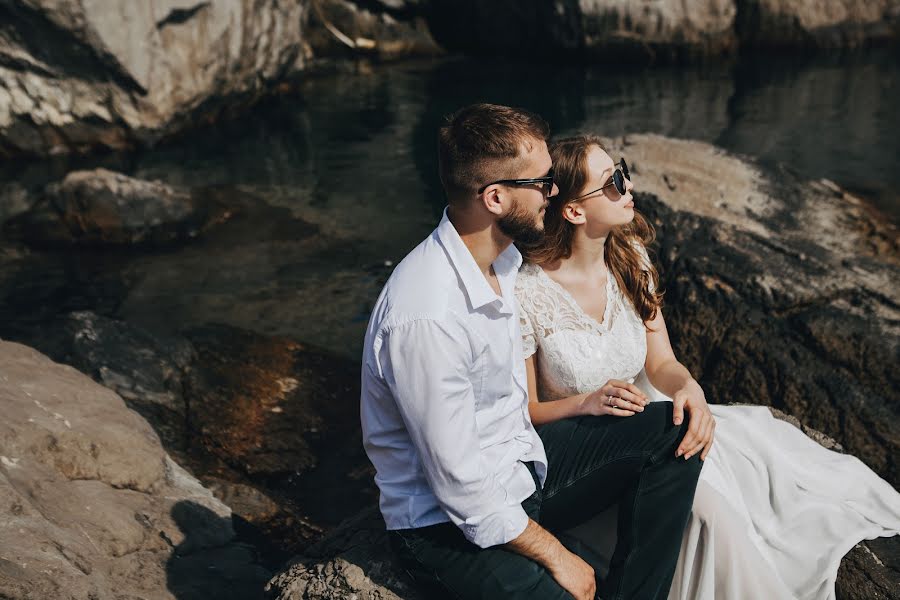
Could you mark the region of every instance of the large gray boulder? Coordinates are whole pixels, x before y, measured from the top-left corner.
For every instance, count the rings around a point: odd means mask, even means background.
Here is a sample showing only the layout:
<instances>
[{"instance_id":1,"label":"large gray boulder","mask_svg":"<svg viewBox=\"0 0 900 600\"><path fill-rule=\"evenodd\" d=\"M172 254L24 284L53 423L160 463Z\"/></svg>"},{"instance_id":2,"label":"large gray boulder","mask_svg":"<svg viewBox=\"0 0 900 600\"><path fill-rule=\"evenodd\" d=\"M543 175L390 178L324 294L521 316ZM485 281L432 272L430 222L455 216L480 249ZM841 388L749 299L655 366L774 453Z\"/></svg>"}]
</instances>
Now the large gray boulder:
<instances>
[{"instance_id":1,"label":"large gray boulder","mask_svg":"<svg viewBox=\"0 0 900 600\"><path fill-rule=\"evenodd\" d=\"M258 565L253 550L234 541L230 510L167 456L150 426L115 394L72 368L57 364L27 346L0 341L0 402L4 414L0 431L0 597L18 600L52 598L90 599L135 598L256 598L269 573Z\"/></svg>"},{"instance_id":2,"label":"large gray boulder","mask_svg":"<svg viewBox=\"0 0 900 600\"><path fill-rule=\"evenodd\" d=\"M270 90L272 84L290 77L305 66L302 27L308 2L270 0L258 1L204 2L176 0L153 2L113 2L105 0L11 0L0 5L0 155L44 155L85 151L97 148L123 148L150 142L215 115L224 106L248 101Z\"/></svg>"}]
</instances>

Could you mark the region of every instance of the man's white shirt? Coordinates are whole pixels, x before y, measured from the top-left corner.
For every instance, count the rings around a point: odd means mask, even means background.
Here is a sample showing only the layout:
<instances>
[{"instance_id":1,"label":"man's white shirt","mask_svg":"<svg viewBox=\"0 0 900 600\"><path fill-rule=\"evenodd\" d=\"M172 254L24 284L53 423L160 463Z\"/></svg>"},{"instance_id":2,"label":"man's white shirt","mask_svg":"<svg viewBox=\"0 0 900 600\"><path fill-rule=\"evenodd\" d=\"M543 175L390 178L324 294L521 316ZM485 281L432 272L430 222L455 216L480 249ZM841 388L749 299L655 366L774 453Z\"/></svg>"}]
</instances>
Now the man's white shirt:
<instances>
[{"instance_id":1,"label":"man's white shirt","mask_svg":"<svg viewBox=\"0 0 900 600\"><path fill-rule=\"evenodd\" d=\"M535 483L524 463L532 460L542 485L545 478L547 460L542 443L530 421L527 405L527 384L514 288L522 256L512 244L492 263L503 294L497 296L445 213L438 227L397 266L376 302L366 333L362 368L361 421L365 449L377 472L381 511L389 530L422 527L449 521L460 527L466 538L481 548L506 543L523 532L529 520L520 503L535 491Z\"/></svg>"}]
</instances>

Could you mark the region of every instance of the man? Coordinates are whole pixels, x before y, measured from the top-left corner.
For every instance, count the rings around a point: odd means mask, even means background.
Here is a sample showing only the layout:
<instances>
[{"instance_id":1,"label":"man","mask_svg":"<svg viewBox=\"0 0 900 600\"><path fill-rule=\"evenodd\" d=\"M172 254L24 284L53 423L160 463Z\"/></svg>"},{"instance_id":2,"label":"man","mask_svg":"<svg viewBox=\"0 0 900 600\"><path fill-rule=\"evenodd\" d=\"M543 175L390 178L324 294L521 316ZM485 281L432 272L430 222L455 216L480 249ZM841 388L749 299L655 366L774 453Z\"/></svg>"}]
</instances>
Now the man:
<instances>
[{"instance_id":1,"label":"man","mask_svg":"<svg viewBox=\"0 0 900 600\"><path fill-rule=\"evenodd\" d=\"M609 574L600 584L603 598L664 598L667 594L700 468L697 456L686 461L674 455L688 422L673 426L671 403L654 403L630 419L583 418L599 436L589 460L567 458L564 451L572 423L542 428L543 441L529 421L526 376L513 289L522 257L511 242L533 243L542 235L544 209L556 191L547 144L548 126L533 113L501 106L478 103L451 115L439 133L440 175L449 203L439 227L398 265L378 299L367 330L363 361L361 415L365 448L377 471L381 510L397 554L415 580L462 598L594 598L597 585L593 568L542 525L542 511L556 515L544 524L551 528L567 527L607 507L597 487L621 502L619 537ZM618 423L631 422L626 432Z\"/></svg>"}]
</instances>

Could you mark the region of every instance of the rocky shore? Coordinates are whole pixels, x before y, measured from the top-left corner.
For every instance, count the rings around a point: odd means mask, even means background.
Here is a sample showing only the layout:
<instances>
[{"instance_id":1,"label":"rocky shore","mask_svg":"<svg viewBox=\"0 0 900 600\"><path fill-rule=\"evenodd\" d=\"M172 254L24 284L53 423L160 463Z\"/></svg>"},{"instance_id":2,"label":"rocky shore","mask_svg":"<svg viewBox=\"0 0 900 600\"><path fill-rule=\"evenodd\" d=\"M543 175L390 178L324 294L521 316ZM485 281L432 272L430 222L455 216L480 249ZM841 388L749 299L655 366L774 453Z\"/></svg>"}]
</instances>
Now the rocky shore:
<instances>
[{"instance_id":1,"label":"rocky shore","mask_svg":"<svg viewBox=\"0 0 900 600\"><path fill-rule=\"evenodd\" d=\"M269 572L259 564L256 550L235 540L230 510L166 454L154 430L114 392L94 382L71 367L57 364L31 348L0 340L0 403L4 414L0 434L0 597L18 599L87 598L257 598Z\"/></svg>"},{"instance_id":2,"label":"rocky shore","mask_svg":"<svg viewBox=\"0 0 900 600\"><path fill-rule=\"evenodd\" d=\"M165 256L236 227L258 228L264 217L226 193L211 196L235 218L212 220L194 236L174 235L209 211L191 209L202 194L100 171L75 173L36 198L20 197L5 233L19 236L13 245L5 244L0 273L0 309L8 315L1 332L93 377L103 388L30 349L11 343L0 344L3 405L12 407L0 448L1 472L19 487L0 520L12 528L28 506L46 516L24 489L36 485L26 473L78 494L99 493L81 480L99 481L111 514L145 514L174 543L151 545L152 531L120 541L67 494L56 495L69 528L84 528L92 540L109 538L111 546L77 547L83 566L72 589L101 591L133 576L112 569L108 553L150 552L159 571L145 585L174 592L179 586L216 585L166 575L179 542L174 503L197 494L219 518L218 568L242 556L247 585L261 585L286 557L298 555L268 583L270 597L416 597L386 556L370 466L361 450L357 420L358 364L288 338L221 324L192 325L177 331L147 328L117 311L138 277L133 270L112 262L77 286L95 308L71 310L83 300L68 297L30 247L112 249ZM827 180L808 181L780 167L774 169L707 144L652 135L633 135L608 141L610 152L627 156L640 190L636 202L658 228L657 256L666 290L666 315L675 351L699 378L712 401L769 405L827 445L837 443L897 487L900 444L897 362L900 339L900 310L891 292L900 267L897 230L860 200ZM887 598L900 583L897 538L861 544L845 558L837 581L840 598ZM284 266L322 257L323 231L311 225L280 252ZM27 599L51 587L50 578L27 587L28 575L10 567L9 597ZM26 546L10 545L18 554L1 557L18 565L33 563ZM58 538L63 547L74 533L47 529L36 548ZM360 283L354 294L374 295L384 274ZM121 451L104 436L146 440ZM44 306L24 311L18 293ZM138 219L134 206L156 206ZM352 518L323 538L328 529L355 512ZM189 467L198 481L179 471L176 463ZM267 272L283 273L283 266L266 263ZM170 503L154 504L159 489ZM239 272L253 272L250 257ZM142 193L160 195L144 204ZM69 232L49 239L46 232Z\"/></svg>"},{"instance_id":3,"label":"rocky shore","mask_svg":"<svg viewBox=\"0 0 900 600\"><path fill-rule=\"evenodd\" d=\"M242 153L263 149L277 177L235 186L205 185L242 160L239 151L201 174L167 173L183 156L177 152L135 174L126 152L106 162L92 155L73 171L0 183L0 338L0 366L0 490L0 596L12 598L258 598L298 598L417 598L387 556L370 466L358 441L358 362L335 353L363 328L372 302L410 232L433 221L420 205L437 116L406 114L408 98L425 92L352 81L337 91L362 97L349 111L278 114ZM385 60L445 53L553 55L583 62L697 60L774 49L850 48L897 41L900 10L896 0L786 3L776 0L710 0L690 5L666 1L638 7L609 0L546 3L545 9L507 1L369 0L101 3L84 0L13 0L0 6L0 159L27 159L152 147L226 120L267 95L280 94L312 74ZM669 332L677 352L716 402L763 404L862 460L896 487L900 486L900 310L894 289L900 278L900 237L895 227L852 194L828 180L807 181L786 167L766 165L704 143L646 135L609 140L610 152L626 155L638 182L637 204L656 224ZM900 541L896 538L860 544L845 557L838 579L838 598L892 598L900 587ZM682 103L659 120L683 119L682 130L759 141L753 120L735 125L728 113L750 109L734 91L691 86L691 94L710 94L709 110L691 111ZM869 72L823 80L817 75L809 105L859 92ZM574 95L549 103L559 121L570 111L621 120L626 109L588 105L581 80ZM374 188L391 188L393 205L358 202L357 179ZM331 132L337 131L341 174L321 183ZM763 100L783 111L799 102L796 89L777 90ZM346 118L377 122L315 131L306 120ZM648 77L632 94L672 97L664 83ZM415 167L385 151L399 141L413 147ZM376 174L346 166L358 154L371 154ZM463 79L466 69L449 66L428 79ZM301 178L279 177L297 168L296 155L312 156ZM799 114L787 137L820 124ZM331 351L304 343L312 331ZM584 129L609 130L605 123L579 122Z\"/></svg>"}]
</instances>

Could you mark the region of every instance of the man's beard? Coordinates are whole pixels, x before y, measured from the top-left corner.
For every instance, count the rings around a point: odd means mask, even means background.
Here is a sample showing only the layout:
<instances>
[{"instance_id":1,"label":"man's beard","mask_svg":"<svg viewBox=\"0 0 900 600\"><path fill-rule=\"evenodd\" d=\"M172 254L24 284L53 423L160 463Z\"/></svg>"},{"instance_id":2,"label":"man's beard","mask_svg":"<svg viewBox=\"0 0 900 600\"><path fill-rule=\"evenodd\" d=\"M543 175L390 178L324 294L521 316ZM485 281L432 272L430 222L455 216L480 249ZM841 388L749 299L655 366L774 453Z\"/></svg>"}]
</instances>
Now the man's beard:
<instances>
[{"instance_id":1,"label":"man's beard","mask_svg":"<svg viewBox=\"0 0 900 600\"><path fill-rule=\"evenodd\" d=\"M517 202L507 215L500 218L497 223L498 227L503 234L510 238L516 243L520 245L530 246L539 242L543 239L544 233L543 227L536 224L536 217L530 214Z\"/></svg>"}]
</instances>

